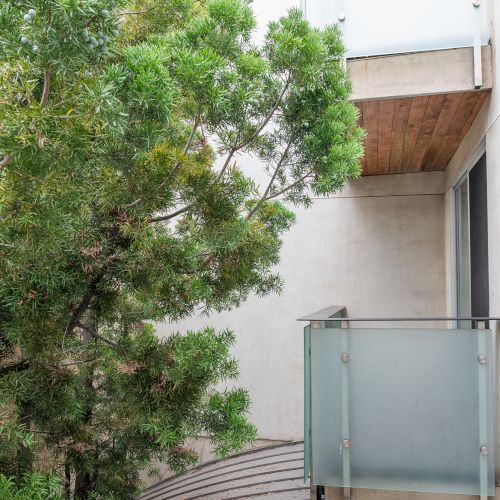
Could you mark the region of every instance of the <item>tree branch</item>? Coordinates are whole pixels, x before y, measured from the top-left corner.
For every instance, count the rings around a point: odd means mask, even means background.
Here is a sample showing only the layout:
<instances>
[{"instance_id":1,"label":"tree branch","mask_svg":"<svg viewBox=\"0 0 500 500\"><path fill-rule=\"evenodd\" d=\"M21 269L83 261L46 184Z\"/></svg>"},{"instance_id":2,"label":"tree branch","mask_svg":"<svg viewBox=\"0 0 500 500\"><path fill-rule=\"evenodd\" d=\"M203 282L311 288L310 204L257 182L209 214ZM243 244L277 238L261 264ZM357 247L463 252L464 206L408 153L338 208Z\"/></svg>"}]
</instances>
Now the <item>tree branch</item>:
<instances>
[{"instance_id":1,"label":"tree branch","mask_svg":"<svg viewBox=\"0 0 500 500\"><path fill-rule=\"evenodd\" d=\"M201 124L201 112L202 111L198 110L195 116L195 120L187 141L183 149L183 154L186 155L191 147L193 139L195 135L197 129ZM181 160L177 161L169 175L160 183L160 188L164 186L176 173L180 166L182 162Z\"/></svg>"},{"instance_id":2,"label":"tree branch","mask_svg":"<svg viewBox=\"0 0 500 500\"><path fill-rule=\"evenodd\" d=\"M187 154L191 146L195 133L197 129L200 124L201 118L201 113L199 109L196 114L194 123L191 131L186 144L183 150L183 154Z\"/></svg>"},{"instance_id":3,"label":"tree branch","mask_svg":"<svg viewBox=\"0 0 500 500\"><path fill-rule=\"evenodd\" d=\"M62 363L57 366L62 367L74 366L83 364L88 363L94 363L100 360L100 358L94 358L96 359L82 360L64 363Z\"/></svg>"},{"instance_id":4,"label":"tree branch","mask_svg":"<svg viewBox=\"0 0 500 500\"><path fill-rule=\"evenodd\" d=\"M115 349L119 350L120 348L119 344L116 343L108 339L97 333L94 329L79 322L75 325L75 326L82 329L95 338L102 341Z\"/></svg>"},{"instance_id":5,"label":"tree branch","mask_svg":"<svg viewBox=\"0 0 500 500\"><path fill-rule=\"evenodd\" d=\"M99 274L91 283L88 291L74 310L65 330L65 333L71 333L77 325L85 312L88 308L97 290L97 287L99 283L103 278L105 274L105 267Z\"/></svg>"},{"instance_id":6,"label":"tree branch","mask_svg":"<svg viewBox=\"0 0 500 500\"><path fill-rule=\"evenodd\" d=\"M217 182L221 179L235 153L240 149L244 147L254 140L266 126L279 106L284 96L287 91L291 81L290 77L288 77L282 90L278 98L270 111L256 131L249 137L238 145L231 148L223 166L217 177ZM171 214L150 218L148 222L153 223L169 220L189 210L193 205L189 205ZM199 119L200 113L198 110L194 125L183 152L186 153L190 146L196 130L199 125Z\"/></svg>"},{"instance_id":7,"label":"tree branch","mask_svg":"<svg viewBox=\"0 0 500 500\"><path fill-rule=\"evenodd\" d=\"M30 366L30 364L28 360L21 360L21 361L4 366L0 367L0 376L3 376L11 373L23 371L27 370Z\"/></svg>"},{"instance_id":8,"label":"tree branch","mask_svg":"<svg viewBox=\"0 0 500 500\"><path fill-rule=\"evenodd\" d=\"M13 155L11 154L4 156L2 160L0 162L0 169L2 169L6 167L11 161L13 159Z\"/></svg>"},{"instance_id":9,"label":"tree branch","mask_svg":"<svg viewBox=\"0 0 500 500\"><path fill-rule=\"evenodd\" d=\"M253 215L262 205L268 198L269 193L283 164L283 163L288 155L288 153L292 144L292 140L291 138L286 147L277 164L273 174L261 198L247 216L247 219L250 219Z\"/></svg>"},{"instance_id":10,"label":"tree branch","mask_svg":"<svg viewBox=\"0 0 500 500\"><path fill-rule=\"evenodd\" d=\"M279 106L284 96L288 89L291 82L290 75L286 81L284 87L281 92L272 108L259 127L248 138L239 144L231 148L225 162L220 171L217 180L219 180L224 174L232 158L236 152L246 146L259 136L262 131L271 119Z\"/></svg>"},{"instance_id":11,"label":"tree branch","mask_svg":"<svg viewBox=\"0 0 500 500\"><path fill-rule=\"evenodd\" d=\"M148 222L152 223L169 220L188 211L194 205L188 205L170 214L164 216L160 216L152 218L149 219Z\"/></svg>"},{"instance_id":12,"label":"tree branch","mask_svg":"<svg viewBox=\"0 0 500 500\"><path fill-rule=\"evenodd\" d=\"M285 188L273 194L266 197L263 201L264 202L277 197L283 194L302 182L314 172L314 168L312 168L304 175Z\"/></svg>"},{"instance_id":13,"label":"tree branch","mask_svg":"<svg viewBox=\"0 0 500 500\"><path fill-rule=\"evenodd\" d=\"M233 148L232 148L229 153L227 158L221 169L217 178L217 181L219 181L222 177L224 174L232 158L237 149Z\"/></svg>"},{"instance_id":14,"label":"tree branch","mask_svg":"<svg viewBox=\"0 0 500 500\"><path fill-rule=\"evenodd\" d=\"M41 98L40 103L40 105L42 108L47 104L50 90L50 77L51 75L49 66L44 69L44 78L43 89Z\"/></svg>"},{"instance_id":15,"label":"tree branch","mask_svg":"<svg viewBox=\"0 0 500 500\"><path fill-rule=\"evenodd\" d=\"M286 93L291 82L291 78L289 76L286 81L283 89L273 107L268 114L264 120L255 132L248 138L234 148L231 148L236 151L244 147L254 140L260 133L265 127L272 117L279 106L285 94Z\"/></svg>"},{"instance_id":16,"label":"tree branch","mask_svg":"<svg viewBox=\"0 0 500 500\"><path fill-rule=\"evenodd\" d=\"M120 15L118 16L136 15L143 15L147 14L151 12L151 10L145 10L145 11L127 12L123 12L117 15Z\"/></svg>"}]
</instances>

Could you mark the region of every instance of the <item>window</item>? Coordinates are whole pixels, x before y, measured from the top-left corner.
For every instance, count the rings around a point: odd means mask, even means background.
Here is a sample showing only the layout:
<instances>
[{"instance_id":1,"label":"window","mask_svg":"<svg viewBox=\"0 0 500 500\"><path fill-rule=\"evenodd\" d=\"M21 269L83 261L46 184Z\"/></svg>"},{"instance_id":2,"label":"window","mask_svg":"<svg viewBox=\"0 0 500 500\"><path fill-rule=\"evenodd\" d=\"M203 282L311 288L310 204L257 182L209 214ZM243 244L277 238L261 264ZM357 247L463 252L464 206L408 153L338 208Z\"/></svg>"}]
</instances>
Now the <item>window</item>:
<instances>
[{"instance_id":1,"label":"window","mask_svg":"<svg viewBox=\"0 0 500 500\"><path fill-rule=\"evenodd\" d=\"M488 257L487 190L486 157L484 153L476 164L468 171L455 188L456 218L457 304L457 315L463 317L487 317L489 313L489 282ZM460 326L464 328L471 327L470 322L461 322Z\"/></svg>"}]
</instances>

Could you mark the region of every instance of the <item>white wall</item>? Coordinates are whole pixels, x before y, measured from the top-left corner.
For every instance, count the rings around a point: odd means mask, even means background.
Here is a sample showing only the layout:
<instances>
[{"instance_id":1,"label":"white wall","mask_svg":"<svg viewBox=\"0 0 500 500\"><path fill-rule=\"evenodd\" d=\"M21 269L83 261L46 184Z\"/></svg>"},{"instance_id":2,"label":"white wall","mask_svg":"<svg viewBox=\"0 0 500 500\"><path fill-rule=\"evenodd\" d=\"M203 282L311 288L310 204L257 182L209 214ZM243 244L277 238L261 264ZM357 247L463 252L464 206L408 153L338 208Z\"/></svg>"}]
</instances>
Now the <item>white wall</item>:
<instances>
[{"instance_id":1,"label":"white wall","mask_svg":"<svg viewBox=\"0 0 500 500\"><path fill-rule=\"evenodd\" d=\"M253 0L252 5L257 21L257 28L253 39L258 43L261 42L264 38L266 31L267 24L271 21L276 20L280 17L286 14L287 10L294 7L300 7L300 0Z\"/></svg>"},{"instance_id":2,"label":"white wall","mask_svg":"<svg viewBox=\"0 0 500 500\"><path fill-rule=\"evenodd\" d=\"M236 330L238 339L234 354L240 362L241 372L239 383L250 391L252 402L251 418L258 428L260 437L267 439L303 439L303 325L295 321L298 317L330 305L345 305L353 316L439 316L445 313L444 211L443 173L427 173L365 178L358 180L335 198L316 200L313 208L299 211L298 222L285 238L279 269L286 283L283 295L261 299L253 297L237 310L207 318L194 318L176 325L160 325L159 334L166 335L176 329L198 328L207 324Z\"/></svg>"}]
</instances>

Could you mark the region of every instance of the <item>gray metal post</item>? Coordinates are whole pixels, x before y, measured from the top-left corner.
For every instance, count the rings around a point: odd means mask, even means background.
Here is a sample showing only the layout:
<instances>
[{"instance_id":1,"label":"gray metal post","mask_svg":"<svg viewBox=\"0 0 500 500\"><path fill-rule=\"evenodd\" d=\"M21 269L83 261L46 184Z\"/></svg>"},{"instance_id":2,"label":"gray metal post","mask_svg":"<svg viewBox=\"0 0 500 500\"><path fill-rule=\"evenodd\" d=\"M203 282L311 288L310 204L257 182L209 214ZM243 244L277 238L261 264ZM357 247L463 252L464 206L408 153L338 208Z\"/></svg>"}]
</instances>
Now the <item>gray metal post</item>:
<instances>
[{"instance_id":1,"label":"gray metal post","mask_svg":"<svg viewBox=\"0 0 500 500\"><path fill-rule=\"evenodd\" d=\"M342 395L342 433L343 439L341 445L343 470L344 500L349 500L351 496L350 491L351 480L350 459L350 447L351 443L350 432L350 417L349 413L350 409L349 392L349 364L350 360L349 347L349 334L347 330L349 327L349 321L341 321L341 328L346 330L342 335L341 373Z\"/></svg>"},{"instance_id":2,"label":"gray metal post","mask_svg":"<svg viewBox=\"0 0 500 500\"><path fill-rule=\"evenodd\" d=\"M488 364L492 360L488 360L485 354L487 352L486 347L486 342L485 321L477 321L477 329L479 377L479 445L480 488L480 500L487 500L488 484L488 463L490 450L488 448L488 437L487 432L488 424L487 389L487 376Z\"/></svg>"}]
</instances>

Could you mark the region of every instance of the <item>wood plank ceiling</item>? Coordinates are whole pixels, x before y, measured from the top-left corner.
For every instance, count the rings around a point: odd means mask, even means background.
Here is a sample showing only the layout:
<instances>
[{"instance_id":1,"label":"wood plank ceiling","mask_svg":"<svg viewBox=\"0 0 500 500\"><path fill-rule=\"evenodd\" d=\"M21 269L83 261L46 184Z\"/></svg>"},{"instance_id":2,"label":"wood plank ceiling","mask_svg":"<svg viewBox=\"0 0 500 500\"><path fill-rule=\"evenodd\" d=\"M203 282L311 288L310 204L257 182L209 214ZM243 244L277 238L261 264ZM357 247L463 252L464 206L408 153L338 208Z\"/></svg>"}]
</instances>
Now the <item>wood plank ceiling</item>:
<instances>
[{"instance_id":1,"label":"wood plank ceiling","mask_svg":"<svg viewBox=\"0 0 500 500\"><path fill-rule=\"evenodd\" d=\"M455 153L489 94L489 90L472 91L387 99L367 100L354 102L360 111L359 124L367 131L364 141L365 155L361 160L362 176L444 170Z\"/></svg>"}]
</instances>

